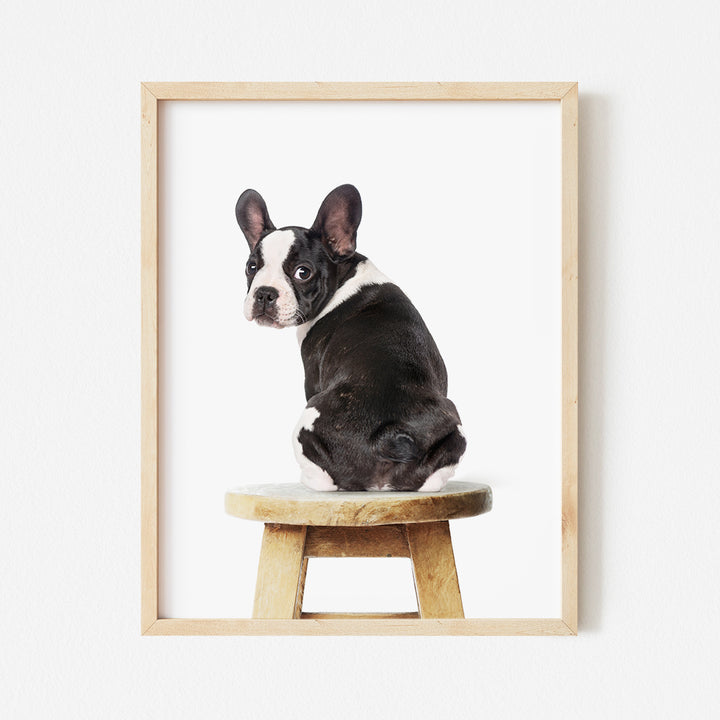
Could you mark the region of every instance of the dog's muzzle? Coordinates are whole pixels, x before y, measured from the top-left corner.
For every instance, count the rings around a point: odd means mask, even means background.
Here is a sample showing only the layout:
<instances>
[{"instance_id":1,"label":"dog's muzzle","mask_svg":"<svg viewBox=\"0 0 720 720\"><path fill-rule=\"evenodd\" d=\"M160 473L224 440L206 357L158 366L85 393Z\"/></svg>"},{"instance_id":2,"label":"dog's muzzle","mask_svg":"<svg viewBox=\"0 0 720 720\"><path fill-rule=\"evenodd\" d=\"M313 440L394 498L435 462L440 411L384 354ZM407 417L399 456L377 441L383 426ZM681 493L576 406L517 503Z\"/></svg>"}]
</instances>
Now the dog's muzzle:
<instances>
[{"instance_id":1,"label":"dog's muzzle","mask_svg":"<svg viewBox=\"0 0 720 720\"><path fill-rule=\"evenodd\" d=\"M261 286L255 290L252 312L252 318L260 324L267 325L276 325L278 322L278 315L276 302L279 296L278 290L270 286Z\"/></svg>"}]
</instances>

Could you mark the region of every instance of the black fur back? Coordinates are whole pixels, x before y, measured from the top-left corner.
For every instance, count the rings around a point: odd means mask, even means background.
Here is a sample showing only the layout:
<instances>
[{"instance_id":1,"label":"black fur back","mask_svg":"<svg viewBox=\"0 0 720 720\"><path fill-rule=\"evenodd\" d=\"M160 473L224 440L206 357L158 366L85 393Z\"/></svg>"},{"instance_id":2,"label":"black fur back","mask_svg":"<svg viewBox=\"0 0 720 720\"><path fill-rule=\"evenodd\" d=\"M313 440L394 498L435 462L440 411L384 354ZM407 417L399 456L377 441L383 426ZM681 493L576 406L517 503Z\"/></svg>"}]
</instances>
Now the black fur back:
<instances>
[{"instance_id":1,"label":"black fur back","mask_svg":"<svg viewBox=\"0 0 720 720\"><path fill-rule=\"evenodd\" d=\"M436 469L456 464L465 450L465 440L458 428L460 421L455 405L447 398L447 374L443 360L422 318L405 294L393 283L366 286L316 322L304 339L301 350L305 371L305 390L309 405L320 412L312 431L303 430L298 438L310 460L315 455L340 489L353 490L376 489L417 490Z\"/></svg>"}]
</instances>

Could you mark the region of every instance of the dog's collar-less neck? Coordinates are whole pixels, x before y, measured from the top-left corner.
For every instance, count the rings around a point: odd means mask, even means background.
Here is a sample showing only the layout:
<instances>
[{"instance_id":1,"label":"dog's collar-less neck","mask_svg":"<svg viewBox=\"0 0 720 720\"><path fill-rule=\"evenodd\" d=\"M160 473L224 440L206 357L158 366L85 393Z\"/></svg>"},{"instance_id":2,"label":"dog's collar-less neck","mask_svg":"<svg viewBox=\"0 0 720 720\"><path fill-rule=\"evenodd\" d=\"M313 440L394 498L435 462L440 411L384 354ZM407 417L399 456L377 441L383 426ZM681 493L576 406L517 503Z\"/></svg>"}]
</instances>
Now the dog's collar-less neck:
<instances>
[{"instance_id":1,"label":"dog's collar-less neck","mask_svg":"<svg viewBox=\"0 0 720 720\"><path fill-rule=\"evenodd\" d=\"M342 303L353 296L364 286L388 283L392 281L374 266L370 260L365 259L357 265L355 274L339 287L329 302L315 318L297 327L297 333L298 343L301 345L307 334L316 322L328 314Z\"/></svg>"}]
</instances>

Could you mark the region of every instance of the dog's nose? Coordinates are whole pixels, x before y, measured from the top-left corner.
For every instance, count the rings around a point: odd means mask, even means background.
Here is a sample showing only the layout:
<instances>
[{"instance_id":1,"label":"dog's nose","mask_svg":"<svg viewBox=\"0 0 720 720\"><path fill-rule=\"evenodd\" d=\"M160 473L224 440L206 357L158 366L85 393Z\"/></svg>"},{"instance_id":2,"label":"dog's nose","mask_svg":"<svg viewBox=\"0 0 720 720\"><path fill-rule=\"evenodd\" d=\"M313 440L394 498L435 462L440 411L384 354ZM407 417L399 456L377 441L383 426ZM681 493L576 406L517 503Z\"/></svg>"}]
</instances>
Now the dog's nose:
<instances>
[{"instance_id":1,"label":"dog's nose","mask_svg":"<svg viewBox=\"0 0 720 720\"><path fill-rule=\"evenodd\" d=\"M260 286L255 293L255 299L257 303L269 306L275 302L279 295L278 290L270 286Z\"/></svg>"}]
</instances>

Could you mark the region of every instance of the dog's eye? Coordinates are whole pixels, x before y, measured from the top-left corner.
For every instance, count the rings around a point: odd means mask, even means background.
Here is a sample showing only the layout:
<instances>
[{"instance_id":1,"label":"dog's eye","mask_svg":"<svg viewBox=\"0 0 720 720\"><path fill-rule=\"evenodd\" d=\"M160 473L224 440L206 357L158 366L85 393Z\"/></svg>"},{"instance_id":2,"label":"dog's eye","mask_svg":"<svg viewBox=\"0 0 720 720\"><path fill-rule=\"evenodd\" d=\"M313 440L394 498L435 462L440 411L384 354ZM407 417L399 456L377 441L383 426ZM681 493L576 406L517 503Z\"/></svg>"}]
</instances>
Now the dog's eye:
<instances>
[{"instance_id":1,"label":"dog's eye","mask_svg":"<svg viewBox=\"0 0 720 720\"><path fill-rule=\"evenodd\" d=\"M248 261L247 265L246 266L246 274L249 276L253 276L257 271L257 266L255 262L253 261Z\"/></svg>"},{"instance_id":2,"label":"dog's eye","mask_svg":"<svg viewBox=\"0 0 720 720\"><path fill-rule=\"evenodd\" d=\"M310 278L312 274L312 269L307 266L301 265L296 268L294 274L294 278L300 280L306 280Z\"/></svg>"}]
</instances>

